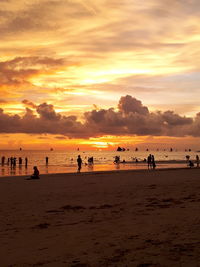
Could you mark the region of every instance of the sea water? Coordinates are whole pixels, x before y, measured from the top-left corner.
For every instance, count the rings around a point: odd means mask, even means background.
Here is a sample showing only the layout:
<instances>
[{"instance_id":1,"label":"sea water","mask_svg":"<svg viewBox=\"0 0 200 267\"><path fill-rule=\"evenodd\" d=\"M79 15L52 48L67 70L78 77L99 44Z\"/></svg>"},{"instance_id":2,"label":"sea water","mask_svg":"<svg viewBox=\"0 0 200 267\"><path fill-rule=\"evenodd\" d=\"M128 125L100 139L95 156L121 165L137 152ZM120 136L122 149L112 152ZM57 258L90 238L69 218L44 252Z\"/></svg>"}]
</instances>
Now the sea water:
<instances>
[{"instance_id":1,"label":"sea water","mask_svg":"<svg viewBox=\"0 0 200 267\"><path fill-rule=\"evenodd\" d=\"M83 172L114 170L141 169L147 169L147 163L143 161L148 157L149 154L153 154L156 161L156 168L181 167L186 167L186 155L189 155L191 160L195 161L196 155L200 153L193 151L188 152L186 151L169 151L165 150L155 151L120 151L122 152L114 151L61 151L55 150L51 151L15 150L0 150L0 176L30 175L33 171L33 166L37 166L41 174L56 173L62 173L77 172L77 156L80 155L83 161L83 166L81 170ZM7 165L7 158L11 157L17 157L17 162L16 166L11 168L11 166ZM113 162L116 155L120 157L120 162L124 161L126 163L114 164ZM88 164L88 158L93 156L94 160L94 165ZM4 155L6 159L4 165L1 164L1 159ZM22 159L22 166L17 163L20 156ZM25 166L25 158L28 157L28 167ZM45 157L48 157L48 164L46 164Z\"/></svg>"}]
</instances>

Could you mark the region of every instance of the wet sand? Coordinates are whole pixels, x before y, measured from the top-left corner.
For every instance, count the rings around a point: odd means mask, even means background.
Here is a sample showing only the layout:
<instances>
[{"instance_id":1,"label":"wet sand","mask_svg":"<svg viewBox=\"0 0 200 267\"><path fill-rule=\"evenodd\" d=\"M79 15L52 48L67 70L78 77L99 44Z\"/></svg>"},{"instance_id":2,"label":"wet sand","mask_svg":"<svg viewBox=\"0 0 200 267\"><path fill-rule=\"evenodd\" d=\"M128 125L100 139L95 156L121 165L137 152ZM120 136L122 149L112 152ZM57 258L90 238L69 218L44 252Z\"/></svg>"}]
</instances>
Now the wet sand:
<instances>
[{"instance_id":1,"label":"wet sand","mask_svg":"<svg viewBox=\"0 0 200 267\"><path fill-rule=\"evenodd\" d=\"M147 163L141 162L136 163L134 162L130 163L126 162L127 163L113 164L114 163L106 164L101 164L87 165L83 164L82 167L81 172L92 172L105 171L126 170L140 170L145 169L147 171L148 167ZM33 172L33 165L30 165L26 167L17 165L16 167L12 167L7 165L1 166L0 164L0 178L6 176L16 176L31 175ZM76 173L77 171L77 164L74 164L69 166L65 165L60 166L58 165L37 165L38 168L41 174L45 174L66 173ZM177 168L186 168L187 166L186 162L184 161L158 161L160 162L156 162L156 169Z\"/></svg>"},{"instance_id":2,"label":"wet sand","mask_svg":"<svg viewBox=\"0 0 200 267\"><path fill-rule=\"evenodd\" d=\"M200 215L199 211L200 199L200 169L172 169L149 171L145 170L133 171L118 171L91 173L42 175L40 180L26 180L26 177L8 177L0 179L0 232L1 248L0 252L1 266L69 266L74 267L95 266L136 266L140 267L149 266L179 266L183 267L194 266L200 266Z\"/></svg>"}]
</instances>

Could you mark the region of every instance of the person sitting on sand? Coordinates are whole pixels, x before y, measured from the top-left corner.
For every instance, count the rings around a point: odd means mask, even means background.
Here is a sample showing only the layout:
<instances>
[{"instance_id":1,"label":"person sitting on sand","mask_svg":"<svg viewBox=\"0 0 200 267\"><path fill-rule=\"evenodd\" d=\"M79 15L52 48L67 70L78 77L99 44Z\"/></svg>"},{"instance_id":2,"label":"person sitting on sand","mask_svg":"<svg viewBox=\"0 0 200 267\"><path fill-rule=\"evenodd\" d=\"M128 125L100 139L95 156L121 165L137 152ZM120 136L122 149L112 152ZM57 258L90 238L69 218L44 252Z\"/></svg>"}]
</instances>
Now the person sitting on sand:
<instances>
[{"instance_id":1,"label":"person sitting on sand","mask_svg":"<svg viewBox=\"0 0 200 267\"><path fill-rule=\"evenodd\" d=\"M39 171L37 167L38 166L35 166L33 167L34 171L33 176L32 174L31 179L39 179L40 178L39 175Z\"/></svg>"}]
</instances>

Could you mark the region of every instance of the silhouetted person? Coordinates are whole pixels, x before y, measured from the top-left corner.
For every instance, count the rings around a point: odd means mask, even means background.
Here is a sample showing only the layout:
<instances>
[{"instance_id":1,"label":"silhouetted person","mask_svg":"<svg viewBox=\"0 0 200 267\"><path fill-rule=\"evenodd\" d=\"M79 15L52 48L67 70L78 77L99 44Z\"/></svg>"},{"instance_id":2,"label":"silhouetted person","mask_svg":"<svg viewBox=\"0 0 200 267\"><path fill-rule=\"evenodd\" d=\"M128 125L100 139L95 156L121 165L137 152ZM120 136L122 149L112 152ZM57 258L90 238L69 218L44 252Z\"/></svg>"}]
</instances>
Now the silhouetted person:
<instances>
[{"instance_id":1,"label":"silhouetted person","mask_svg":"<svg viewBox=\"0 0 200 267\"><path fill-rule=\"evenodd\" d=\"M5 163L5 156L3 156L1 161L2 165L3 167Z\"/></svg>"},{"instance_id":2,"label":"silhouetted person","mask_svg":"<svg viewBox=\"0 0 200 267\"><path fill-rule=\"evenodd\" d=\"M15 168L16 164L16 160L17 160L15 156L13 159L13 165Z\"/></svg>"},{"instance_id":3,"label":"silhouetted person","mask_svg":"<svg viewBox=\"0 0 200 267\"><path fill-rule=\"evenodd\" d=\"M28 163L28 158L26 156L25 161L25 166L27 169Z\"/></svg>"},{"instance_id":4,"label":"silhouetted person","mask_svg":"<svg viewBox=\"0 0 200 267\"><path fill-rule=\"evenodd\" d=\"M11 167L13 167L13 157L11 157L10 160Z\"/></svg>"},{"instance_id":5,"label":"silhouetted person","mask_svg":"<svg viewBox=\"0 0 200 267\"><path fill-rule=\"evenodd\" d=\"M190 168L194 167L194 163L190 160L189 161L189 166Z\"/></svg>"},{"instance_id":6,"label":"silhouetted person","mask_svg":"<svg viewBox=\"0 0 200 267\"><path fill-rule=\"evenodd\" d=\"M39 179L40 178L39 175L39 171L37 167L38 166L34 166L33 168L34 172L32 176L31 175L31 179Z\"/></svg>"},{"instance_id":7,"label":"silhouetted person","mask_svg":"<svg viewBox=\"0 0 200 267\"><path fill-rule=\"evenodd\" d=\"M152 157L150 153L147 159L148 167L148 169L152 167Z\"/></svg>"},{"instance_id":8,"label":"silhouetted person","mask_svg":"<svg viewBox=\"0 0 200 267\"><path fill-rule=\"evenodd\" d=\"M94 164L94 159L92 155L91 159L91 163Z\"/></svg>"},{"instance_id":9,"label":"silhouetted person","mask_svg":"<svg viewBox=\"0 0 200 267\"><path fill-rule=\"evenodd\" d=\"M199 157L200 156L196 155L196 160L197 168L199 168Z\"/></svg>"},{"instance_id":10,"label":"silhouetted person","mask_svg":"<svg viewBox=\"0 0 200 267\"><path fill-rule=\"evenodd\" d=\"M117 164L120 163L120 156L115 156L114 164L115 163Z\"/></svg>"},{"instance_id":11,"label":"silhouetted person","mask_svg":"<svg viewBox=\"0 0 200 267\"><path fill-rule=\"evenodd\" d=\"M189 161L190 157L189 155L186 155L186 161L187 165L189 165Z\"/></svg>"},{"instance_id":12,"label":"silhouetted person","mask_svg":"<svg viewBox=\"0 0 200 267\"><path fill-rule=\"evenodd\" d=\"M22 159L23 158L19 157L19 165L22 165Z\"/></svg>"},{"instance_id":13,"label":"silhouetted person","mask_svg":"<svg viewBox=\"0 0 200 267\"><path fill-rule=\"evenodd\" d=\"M46 165L48 165L48 162L49 158L47 157L45 158L46 162Z\"/></svg>"},{"instance_id":14,"label":"silhouetted person","mask_svg":"<svg viewBox=\"0 0 200 267\"><path fill-rule=\"evenodd\" d=\"M151 158L152 166L154 170L156 167L156 165L154 155L152 155Z\"/></svg>"},{"instance_id":15,"label":"silhouetted person","mask_svg":"<svg viewBox=\"0 0 200 267\"><path fill-rule=\"evenodd\" d=\"M80 155L78 155L77 162L78 168L78 172L80 172L82 165L82 160Z\"/></svg>"},{"instance_id":16,"label":"silhouetted person","mask_svg":"<svg viewBox=\"0 0 200 267\"><path fill-rule=\"evenodd\" d=\"M88 160L88 164L93 164L93 157L89 157Z\"/></svg>"}]
</instances>

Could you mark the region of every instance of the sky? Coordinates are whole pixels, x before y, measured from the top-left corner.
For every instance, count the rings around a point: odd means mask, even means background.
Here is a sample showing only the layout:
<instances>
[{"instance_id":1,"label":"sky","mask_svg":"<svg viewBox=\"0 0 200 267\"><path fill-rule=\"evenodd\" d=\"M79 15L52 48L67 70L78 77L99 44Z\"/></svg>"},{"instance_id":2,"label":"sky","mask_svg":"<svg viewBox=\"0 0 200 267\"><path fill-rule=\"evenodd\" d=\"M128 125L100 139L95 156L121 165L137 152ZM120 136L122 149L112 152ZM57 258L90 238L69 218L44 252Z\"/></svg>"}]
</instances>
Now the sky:
<instances>
[{"instance_id":1,"label":"sky","mask_svg":"<svg viewBox=\"0 0 200 267\"><path fill-rule=\"evenodd\" d=\"M200 74L200 2L196 0L89 0L1 0L0 9L0 149L17 149L21 147L27 149L75 149L79 147L86 149L113 149L119 145L127 147L170 147L200 149Z\"/></svg>"}]
</instances>

